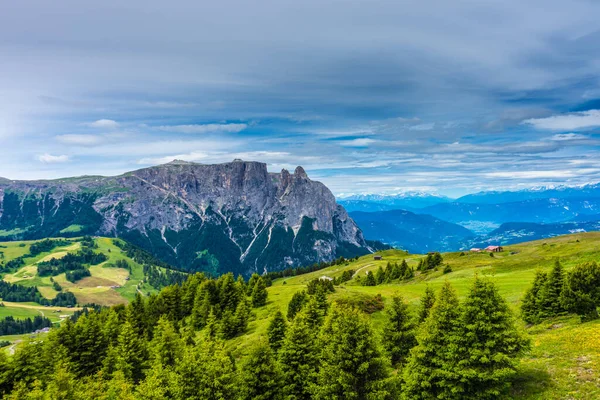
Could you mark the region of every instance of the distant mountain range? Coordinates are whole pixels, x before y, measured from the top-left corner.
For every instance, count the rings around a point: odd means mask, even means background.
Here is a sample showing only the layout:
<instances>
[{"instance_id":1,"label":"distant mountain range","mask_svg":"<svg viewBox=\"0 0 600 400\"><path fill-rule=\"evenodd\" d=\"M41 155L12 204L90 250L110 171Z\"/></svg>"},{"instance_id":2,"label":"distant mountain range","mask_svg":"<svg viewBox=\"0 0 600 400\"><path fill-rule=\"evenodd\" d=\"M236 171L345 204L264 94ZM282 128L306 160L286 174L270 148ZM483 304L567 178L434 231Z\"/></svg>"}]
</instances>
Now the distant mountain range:
<instances>
[{"instance_id":1,"label":"distant mountain range","mask_svg":"<svg viewBox=\"0 0 600 400\"><path fill-rule=\"evenodd\" d=\"M451 251L461 247L467 240L474 239L475 234L469 230L459 225L441 220L430 215L417 214L404 210L393 210L389 211L371 212L350 211L350 215L362 230L365 237L383 242L407 250L412 253L424 253L430 251Z\"/></svg>"},{"instance_id":2,"label":"distant mountain range","mask_svg":"<svg viewBox=\"0 0 600 400\"><path fill-rule=\"evenodd\" d=\"M574 187L548 187L517 191L482 192L455 199L422 193L385 196L368 195L347 197L339 201L348 210L368 239L377 239L412 252L449 251L490 244L508 244L577 232L600 230L600 183Z\"/></svg>"}]
</instances>

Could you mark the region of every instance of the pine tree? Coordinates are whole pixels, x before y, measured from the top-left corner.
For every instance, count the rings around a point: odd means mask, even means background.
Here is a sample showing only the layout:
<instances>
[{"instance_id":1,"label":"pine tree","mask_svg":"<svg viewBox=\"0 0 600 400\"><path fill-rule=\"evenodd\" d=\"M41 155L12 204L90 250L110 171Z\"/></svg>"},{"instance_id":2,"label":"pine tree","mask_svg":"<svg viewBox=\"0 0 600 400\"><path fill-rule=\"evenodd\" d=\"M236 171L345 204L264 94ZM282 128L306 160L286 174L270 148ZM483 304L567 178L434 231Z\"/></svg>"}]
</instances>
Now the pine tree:
<instances>
[{"instance_id":1,"label":"pine tree","mask_svg":"<svg viewBox=\"0 0 600 400\"><path fill-rule=\"evenodd\" d=\"M236 334L241 334L245 332L247 328L250 315L250 308L247 300L244 297L238 304L234 316L235 321L236 325Z\"/></svg>"},{"instance_id":2,"label":"pine tree","mask_svg":"<svg viewBox=\"0 0 600 400\"><path fill-rule=\"evenodd\" d=\"M137 387L135 397L140 400L159 400L171 398L173 397L171 390L171 381L175 379L172 375L172 371L169 369L164 369L163 365L156 363L148 372L145 378Z\"/></svg>"},{"instance_id":3,"label":"pine tree","mask_svg":"<svg viewBox=\"0 0 600 400\"><path fill-rule=\"evenodd\" d=\"M210 340L202 340L197 347L187 347L181 362L176 365L173 382L170 386L176 400L223 400L236 398L235 377L235 368L231 358L224 349L223 343Z\"/></svg>"},{"instance_id":4,"label":"pine tree","mask_svg":"<svg viewBox=\"0 0 600 400\"><path fill-rule=\"evenodd\" d=\"M283 378L283 383L282 390L286 399L311 399L311 389L315 382L319 362L317 342L315 330L307 321L305 312L301 312L294 320L291 325L287 330L283 344L279 352L279 357Z\"/></svg>"},{"instance_id":5,"label":"pine tree","mask_svg":"<svg viewBox=\"0 0 600 400\"><path fill-rule=\"evenodd\" d=\"M271 349L267 343L261 342L252 349L250 353L244 361L241 367L239 387L240 400L274 400L282 398L281 387L282 380L281 373L279 366L274 357Z\"/></svg>"},{"instance_id":6,"label":"pine tree","mask_svg":"<svg viewBox=\"0 0 600 400\"><path fill-rule=\"evenodd\" d=\"M557 316L566 311L560 302L561 294L564 284L564 271L562 266L558 260L557 260L552 270L551 270L540 294L540 311L544 317Z\"/></svg>"},{"instance_id":7,"label":"pine tree","mask_svg":"<svg viewBox=\"0 0 600 400\"><path fill-rule=\"evenodd\" d=\"M181 359L183 351L183 344L172 323L163 315L159 320L157 325L154 330L154 336L150 344L150 352L153 362L165 367L173 367L179 359Z\"/></svg>"},{"instance_id":8,"label":"pine tree","mask_svg":"<svg viewBox=\"0 0 600 400\"><path fill-rule=\"evenodd\" d=\"M101 322L97 313L91 312L87 316L83 315L76 323L74 329L75 342L73 347L69 348L69 354L71 358L75 363L76 367L74 371L79 376L85 376L94 374L101 369L103 360L106 354L109 343L104 334Z\"/></svg>"},{"instance_id":9,"label":"pine tree","mask_svg":"<svg viewBox=\"0 0 600 400\"><path fill-rule=\"evenodd\" d=\"M385 348L390 356L393 365L401 364L405 362L411 348L416 347L416 341L414 327L411 321L408 312L408 305L403 302L402 298L395 295L392 299L392 304L386 308L387 318L383 333L383 343Z\"/></svg>"},{"instance_id":10,"label":"pine tree","mask_svg":"<svg viewBox=\"0 0 600 400\"><path fill-rule=\"evenodd\" d=\"M299 291L294 294L288 305L287 316L288 320L293 320L295 316L302 308L308 300L308 294L304 291Z\"/></svg>"},{"instance_id":11,"label":"pine tree","mask_svg":"<svg viewBox=\"0 0 600 400\"><path fill-rule=\"evenodd\" d=\"M232 273L228 273L221 276L218 281L219 289L219 293L220 307L221 311L230 310L232 314L235 310L241 298L241 293L238 293L237 286Z\"/></svg>"},{"instance_id":12,"label":"pine tree","mask_svg":"<svg viewBox=\"0 0 600 400\"><path fill-rule=\"evenodd\" d=\"M461 315L458 326L458 344L455 351L458 362L455 372L459 374L461 383L454 391L460 394L460 399L496 399L502 396L508 388L512 379L516 374L517 357L528 348L529 343L516 329L513 317L508 305L495 286L491 281L482 279L476 276L472 287L462 306Z\"/></svg>"},{"instance_id":13,"label":"pine tree","mask_svg":"<svg viewBox=\"0 0 600 400\"><path fill-rule=\"evenodd\" d=\"M317 379L317 384L313 388L313 395L315 399L383 399L389 395L386 385L386 381L389 376L389 366L387 360L383 357L372 328L368 319L357 309L334 305L331 309L322 329L319 342L321 348L320 361L320 368Z\"/></svg>"},{"instance_id":14,"label":"pine tree","mask_svg":"<svg viewBox=\"0 0 600 400\"><path fill-rule=\"evenodd\" d=\"M403 392L406 399L414 400L425 399L457 399L461 397L455 393L460 378L454 370L456 366L456 356L453 351L457 341L459 318L460 318L459 303L456 293L447 280L442 287L435 304L431 309L431 314L425 321L417 336L418 345L411 352L407 364L404 370L404 381Z\"/></svg>"},{"instance_id":15,"label":"pine tree","mask_svg":"<svg viewBox=\"0 0 600 400\"><path fill-rule=\"evenodd\" d=\"M301 312L305 314L305 318L307 323L312 328L316 330L320 329L324 319L323 311L321 307L313 296L311 296L303 310Z\"/></svg>"},{"instance_id":16,"label":"pine tree","mask_svg":"<svg viewBox=\"0 0 600 400\"><path fill-rule=\"evenodd\" d=\"M252 293L252 301L253 307L257 308L266 305L267 301L268 294L266 288L266 284L263 278L259 276L256 280L256 283L253 288Z\"/></svg>"},{"instance_id":17,"label":"pine tree","mask_svg":"<svg viewBox=\"0 0 600 400\"><path fill-rule=\"evenodd\" d=\"M547 279L547 273L537 270L532 286L527 290L521 304L521 316L524 321L530 323L539 323L542 314L540 309L541 299L541 294L546 283Z\"/></svg>"},{"instance_id":18,"label":"pine tree","mask_svg":"<svg viewBox=\"0 0 600 400\"><path fill-rule=\"evenodd\" d=\"M287 328L287 324L283 315L278 309L275 314L271 320L267 330L267 335L270 346L273 352L277 353L281 346L285 337L285 333Z\"/></svg>"},{"instance_id":19,"label":"pine tree","mask_svg":"<svg viewBox=\"0 0 600 400\"><path fill-rule=\"evenodd\" d=\"M145 340L135 330L128 320L123 326L118 341L118 345L116 349L117 359L117 363L116 367L118 371L122 372L125 378L137 383L143 378L146 361L146 355Z\"/></svg>"},{"instance_id":20,"label":"pine tree","mask_svg":"<svg viewBox=\"0 0 600 400\"><path fill-rule=\"evenodd\" d=\"M319 286L316 291L314 298L318 306L318 307L321 311L324 317L327 313L329 307L329 303L327 301L327 295L323 287Z\"/></svg>"},{"instance_id":21,"label":"pine tree","mask_svg":"<svg viewBox=\"0 0 600 400\"><path fill-rule=\"evenodd\" d=\"M576 313L580 316L582 322L596 319L599 317L597 308L600 306L600 266L595 262L575 266L569 273L566 280L561 298L561 303L568 311Z\"/></svg>"},{"instance_id":22,"label":"pine tree","mask_svg":"<svg viewBox=\"0 0 600 400\"><path fill-rule=\"evenodd\" d=\"M431 287L427 284L425 291L424 297L422 297L418 313L418 321L420 324L424 322L429 315L431 309L434 305L436 300L435 293Z\"/></svg>"},{"instance_id":23,"label":"pine tree","mask_svg":"<svg viewBox=\"0 0 600 400\"><path fill-rule=\"evenodd\" d=\"M377 283L374 274L373 275L372 271L368 271L364 280L362 284L364 285L362 286L376 286Z\"/></svg>"},{"instance_id":24,"label":"pine tree","mask_svg":"<svg viewBox=\"0 0 600 400\"><path fill-rule=\"evenodd\" d=\"M376 272L375 277L376 284L379 285L385 283L385 273L382 267L380 265Z\"/></svg>"}]
</instances>

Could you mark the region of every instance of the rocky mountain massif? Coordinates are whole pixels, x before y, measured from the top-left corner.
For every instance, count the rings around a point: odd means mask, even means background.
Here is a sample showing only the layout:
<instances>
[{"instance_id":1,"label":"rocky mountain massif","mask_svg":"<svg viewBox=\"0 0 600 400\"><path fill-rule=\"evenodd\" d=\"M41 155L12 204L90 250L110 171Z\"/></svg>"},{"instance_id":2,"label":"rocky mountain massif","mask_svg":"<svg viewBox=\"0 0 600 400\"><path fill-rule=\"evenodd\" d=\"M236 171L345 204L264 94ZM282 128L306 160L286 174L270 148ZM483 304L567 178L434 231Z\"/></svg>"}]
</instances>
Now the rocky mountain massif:
<instances>
[{"instance_id":1,"label":"rocky mountain massif","mask_svg":"<svg viewBox=\"0 0 600 400\"><path fill-rule=\"evenodd\" d=\"M86 234L120 237L149 251L165 261L191 271L205 271L216 274L230 271L245 274L332 260L340 256L350 257L365 254L371 251L360 230L325 185L310 180L301 166L292 174L285 170L280 173L269 173L265 163L236 161L230 163L207 165L178 161L135 171L114 177L89 176L48 181L18 181L0 180L0 239L34 239L53 236L76 236Z\"/></svg>"}]
</instances>

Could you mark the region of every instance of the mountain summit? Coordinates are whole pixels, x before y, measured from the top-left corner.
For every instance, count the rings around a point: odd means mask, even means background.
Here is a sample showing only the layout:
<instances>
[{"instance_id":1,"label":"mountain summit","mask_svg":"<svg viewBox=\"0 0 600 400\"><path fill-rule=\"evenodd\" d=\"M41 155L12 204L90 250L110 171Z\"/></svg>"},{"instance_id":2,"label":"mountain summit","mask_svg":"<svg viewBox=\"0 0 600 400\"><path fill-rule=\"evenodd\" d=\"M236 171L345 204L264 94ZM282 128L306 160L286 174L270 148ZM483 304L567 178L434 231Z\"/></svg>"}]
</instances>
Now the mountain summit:
<instances>
[{"instance_id":1,"label":"mountain summit","mask_svg":"<svg viewBox=\"0 0 600 400\"><path fill-rule=\"evenodd\" d=\"M50 181L0 181L0 237L16 239L30 239L61 235L108 235L125 239L149 251L166 261L191 271L204 271L216 274L227 272L247 274L331 260L340 256L350 257L371 251L360 230L341 205L337 204L331 191L322 183L310 180L303 168L298 166L293 174L284 169L279 173L269 173L265 163L236 160L224 164L206 165L175 160L167 164L138 170L114 177L89 177L68 178Z\"/></svg>"}]
</instances>

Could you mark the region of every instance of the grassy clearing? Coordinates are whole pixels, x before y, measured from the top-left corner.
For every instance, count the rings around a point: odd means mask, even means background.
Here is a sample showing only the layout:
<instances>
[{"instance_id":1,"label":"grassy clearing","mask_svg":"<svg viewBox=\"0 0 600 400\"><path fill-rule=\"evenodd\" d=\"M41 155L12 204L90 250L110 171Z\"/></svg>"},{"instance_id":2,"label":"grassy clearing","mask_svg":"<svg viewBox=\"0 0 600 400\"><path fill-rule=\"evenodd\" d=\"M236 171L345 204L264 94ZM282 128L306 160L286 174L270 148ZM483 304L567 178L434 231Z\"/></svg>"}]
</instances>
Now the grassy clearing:
<instances>
[{"instance_id":1,"label":"grassy clearing","mask_svg":"<svg viewBox=\"0 0 600 400\"><path fill-rule=\"evenodd\" d=\"M85 226L79 225L74 224L69 226L68 227L61 230L60 233L64 233L62 234L69 233L77 233L81 231L84 227Z\"/></svg>"}]
</instances>

